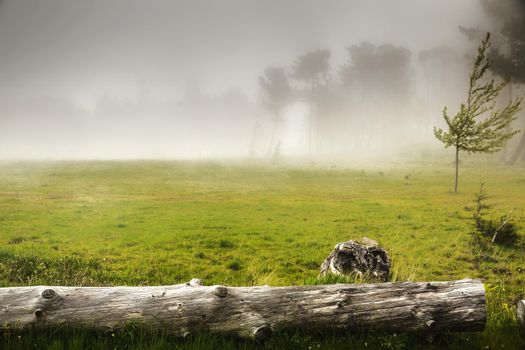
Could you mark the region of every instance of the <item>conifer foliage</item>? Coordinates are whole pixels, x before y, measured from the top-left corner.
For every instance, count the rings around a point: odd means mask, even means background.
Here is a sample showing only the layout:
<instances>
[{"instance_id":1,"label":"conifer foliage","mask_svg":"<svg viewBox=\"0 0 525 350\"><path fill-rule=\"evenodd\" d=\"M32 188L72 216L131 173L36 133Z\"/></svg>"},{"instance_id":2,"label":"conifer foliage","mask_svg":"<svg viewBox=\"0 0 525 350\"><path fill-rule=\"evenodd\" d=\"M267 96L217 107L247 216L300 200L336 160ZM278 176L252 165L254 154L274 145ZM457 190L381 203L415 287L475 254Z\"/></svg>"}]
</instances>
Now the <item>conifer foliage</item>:
<instances>
[{"instance_id":1,"label":"conifer foliage","mask_svg":"<svg viewBox=\"0 0 525 350\"><path fill-rule=\"evenodd\" d=\"M511 123L516 119L516 113L520 110L522 99L518 98L508 102L503 108L497 109L495 105L498 95L508 83L508 80L497 84L494 79L486 79L485 74L491 65L488 59L488 51L490 47L490 33L487 33L478 50L477 55L470 78L467 100L460 105L459 111L455 116L450 116L446 106L443 112L443 117L447 126L446 130L434 126L434 133L437 139L444 143L445 147L455 147L455 179L454 192L458 191L459 163L459 151L470 153L492 153L501 150L509 139L520 131L512 129Z\"/></svg>"}]
</instances>

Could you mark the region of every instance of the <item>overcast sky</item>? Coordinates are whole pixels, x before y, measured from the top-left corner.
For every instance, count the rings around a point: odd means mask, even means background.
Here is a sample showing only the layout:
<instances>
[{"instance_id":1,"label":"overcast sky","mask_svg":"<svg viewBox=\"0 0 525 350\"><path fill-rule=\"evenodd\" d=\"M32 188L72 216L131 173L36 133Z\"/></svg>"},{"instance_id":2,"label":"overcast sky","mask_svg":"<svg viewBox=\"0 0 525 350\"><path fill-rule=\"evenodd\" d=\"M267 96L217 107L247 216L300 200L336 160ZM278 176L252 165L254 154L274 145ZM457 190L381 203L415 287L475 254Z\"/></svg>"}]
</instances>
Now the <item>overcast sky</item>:
<instances>
[{"instance_id":1,"label":"overcast sky","mask_svg":"<svg viewBox=\"0 0 525 350\"><path fill-rule=\"evenodd\" d=\"M213 94L231 87L239 87L253 96L257 87L257 77L267 65L288 66L296 56L314 48L331 48L336 66L345 59L345 47L365 40L376 44L391 43L418 50L445 44L460 47L468 43L457 29L458 25L481 27L485 17L477 0L357 0L207 0L0 0L0 94L21 96L44 95L65 95L89 107L104 93L125 97L135 96L141 83L146 85L153 95L162 98L178 95L188 85L197 85Z\"/></svg>"}]
</instances>

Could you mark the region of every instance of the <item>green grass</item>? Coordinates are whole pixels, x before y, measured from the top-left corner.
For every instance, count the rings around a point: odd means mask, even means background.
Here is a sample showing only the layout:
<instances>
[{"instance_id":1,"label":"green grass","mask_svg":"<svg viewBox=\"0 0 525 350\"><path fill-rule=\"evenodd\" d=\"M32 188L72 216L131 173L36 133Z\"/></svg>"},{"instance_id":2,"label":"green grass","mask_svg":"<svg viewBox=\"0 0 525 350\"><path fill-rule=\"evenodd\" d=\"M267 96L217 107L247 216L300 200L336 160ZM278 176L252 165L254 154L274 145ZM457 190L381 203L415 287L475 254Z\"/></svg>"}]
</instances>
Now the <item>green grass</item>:
<instances>
[{"instance_id":1,"label":"green grass","mask_svg":"<svg viewBox=\"0 0 525 350\"><path fill-rule=\"evenodd\" d=\"M459 194L451 193L453 169L448 161L391 163L380 166L354 165L346 167L282 165L278 166L251 162L171 162L149 161L111 162L22 162L0 164L0 286L48 284L81 285L143 285L183 283L197 276L207 284L250 285L292 285L327 282L317 279L318 267L337 242L367 236L379 241L389 252L393 261L392 280L447 280L467 277L480 278L487 284L489 315L487 330L483 333L446 335L438 343L437 348L524 348L525 340L519 337L514 314L514 302L525 295L525 250L524 246L525 170L520 167L504 167L488 163L483 159L472 159L462 165ZM152 348L253 348L254 344L205 334L185 341L131 329L114 335L84 331L22 333L6 330L0 341L0 348ZM480 180L484 181L495 218L516 207L514 215L521 238L515 247L497 248L490 258L480 262L473 257L469 234L472 224L465 206L471 205ZM275 335L265 348L399 348L428 347L416 335L341 334L313 335L290 332Z\"/></svg>"}]
</instances>

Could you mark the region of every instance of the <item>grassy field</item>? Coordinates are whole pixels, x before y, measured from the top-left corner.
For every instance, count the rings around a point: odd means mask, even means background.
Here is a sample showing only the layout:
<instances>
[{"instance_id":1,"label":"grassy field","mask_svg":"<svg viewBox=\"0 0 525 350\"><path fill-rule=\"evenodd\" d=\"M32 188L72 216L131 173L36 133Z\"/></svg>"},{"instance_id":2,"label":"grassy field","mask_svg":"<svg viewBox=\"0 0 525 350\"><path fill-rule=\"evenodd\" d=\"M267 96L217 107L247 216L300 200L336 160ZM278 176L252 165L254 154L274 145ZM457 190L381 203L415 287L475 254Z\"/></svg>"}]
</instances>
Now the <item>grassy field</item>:
<instances>
[{"instance_id":1,"label":"grassy field","mask_svg":"<svg viewBox=\"0 0 525 350\"><path fill-rule=\"evenodd\" d=\"M514 315L514 302L525 295L525 170L522 166L506 167L491 164L481 159L472 159L461 166L460 194L451 193L453 170L447 159L433 164L424 161L385 163L381 166L275 165L252 162L172 162L150 161L17 162L0 164L0 286L51 284L82 285L134 285L177 284L198 276L207 284L248 285L292 285L322 283L317 277L319 265L337 242L365 236L378 240L389 252L393 261L392 281L413 280L417 281L480 278L486 283L489 311L487 331L477 334L454 334L442 336L434 347L463 348L517 349L525 347L525 339L520 339ZM5 330L0 338L0 348L119 348L254 348L251 343L206 334L182 340L131 329L116 334L90 333L85 331L24 333ZM481 181L485 182L494 218L516 208L514 215L521 238L515 246L496 248L483 262L475 258L469 233L473 230L471 214L464 209L472 203ZM303 348L308 349L341 347L398 349L418 347L429 348L417 336L404 334L339 333L316 335L291 332L274 336L265 348Z\"/></svg>"}]
</instances>

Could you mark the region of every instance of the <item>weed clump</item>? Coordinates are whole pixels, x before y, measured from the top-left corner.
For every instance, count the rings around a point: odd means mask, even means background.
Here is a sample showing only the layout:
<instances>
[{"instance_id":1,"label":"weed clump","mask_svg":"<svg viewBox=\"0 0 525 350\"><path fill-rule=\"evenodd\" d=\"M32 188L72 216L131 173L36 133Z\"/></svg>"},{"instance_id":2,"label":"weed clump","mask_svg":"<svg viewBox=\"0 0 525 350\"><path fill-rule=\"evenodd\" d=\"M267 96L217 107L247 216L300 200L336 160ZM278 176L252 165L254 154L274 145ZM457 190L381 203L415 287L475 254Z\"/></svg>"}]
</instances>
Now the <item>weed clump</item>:
<instances>
[{"instance_id":1,"label":"weed clump","mask_svg":"<svg viewBox=\"0 0 525 350\"><path fill-rule=\"evenodd\" d=\"M8 244L12 245L16 245L24 242L26 239L25 237L17 236L8 241Z\"/></svg>"},{"instance_id":2,"label":"weed clump","mask_svg":"<svg viewBox=\"0 0 525 350\"><path fill-rule=\"evenodd\" d=\"M240 261L239 260L235 260L228 264L228 268L233 271L238 271L242 269L242 265Z\"/></svg>"},{"instance_id":3,"label":"weed clump","mask_svg":"<svg viewBox=\"0 0 525 350\"><path fill-rule=\"evenodd\" d=\"M195 258L199 259L203 259L207 257L206 256L203 252L199 252L194 255L195 257Z\"/></svg>"},{"instance_id":4,"label":"weed clump","mask_svg":"<svg viewBox=\"0 0 525 350\"><path fill-rule=\"evenodd\" d=\"M220 248L227 249L233 248L234 245L231 241L227 240L223 240L225 239L221 240L220 239L219 246Z\"/></svg>"}]
</instances>

